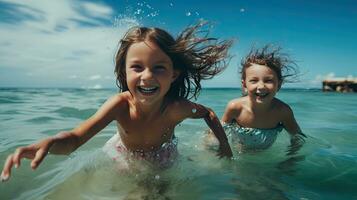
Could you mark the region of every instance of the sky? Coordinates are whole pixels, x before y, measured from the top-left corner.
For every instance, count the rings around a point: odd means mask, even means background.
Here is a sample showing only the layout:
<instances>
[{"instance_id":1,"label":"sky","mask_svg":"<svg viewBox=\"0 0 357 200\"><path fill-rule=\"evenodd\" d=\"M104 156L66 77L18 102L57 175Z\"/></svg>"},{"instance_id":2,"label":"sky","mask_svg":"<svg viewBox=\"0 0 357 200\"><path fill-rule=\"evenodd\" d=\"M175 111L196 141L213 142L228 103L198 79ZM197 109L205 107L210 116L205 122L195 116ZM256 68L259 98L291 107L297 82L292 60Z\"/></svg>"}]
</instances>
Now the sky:
<instances>
[{"instance_id":1,"label":"sky","mask_svg":"<svg viewBox=\"0 0 357 200\"><path fill-rule=\"evenodd\" d=\"M36 87L77 88L115 88L114 57L118 46L118 42L126 31L133 26L151 26L163 28L169 32L175 37L187 26L196 23L200 20L208 20L212 25L210 36L222 39L234 39L234 44L229 52L232 57L229 65L225 71L211 80L201 82L204 87L240 87L240 74L238 73L241 59L248 53L251 47L261 47L266 44L271 43L282 47L298 65L300 74L298 82L286 84L282 87L320 88L322 79L337 77L357 77L357 1L353 0L239 0L203 1L191 0L169 1L100 0L96 1L82 0L0 0L0 87Z\"/></svg>"}]
</instances>

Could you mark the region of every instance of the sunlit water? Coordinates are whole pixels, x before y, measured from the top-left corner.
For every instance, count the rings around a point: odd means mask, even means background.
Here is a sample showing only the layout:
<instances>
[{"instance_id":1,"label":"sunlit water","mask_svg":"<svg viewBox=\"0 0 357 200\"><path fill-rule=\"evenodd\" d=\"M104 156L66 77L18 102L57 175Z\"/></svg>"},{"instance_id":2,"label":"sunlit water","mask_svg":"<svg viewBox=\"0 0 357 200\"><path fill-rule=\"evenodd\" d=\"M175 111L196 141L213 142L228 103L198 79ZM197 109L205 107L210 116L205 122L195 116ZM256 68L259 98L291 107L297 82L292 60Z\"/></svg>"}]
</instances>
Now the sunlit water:
<instances>
[{"instance_id":1,"label":"sunlit water","mask_svg":"<svg viewBox=\"0 0 357 200\"><path fill-rule=\"evenodd\" d=\"M143 166L139 169L124 172L118 169L117 165L102 152L102 146L116 131L115 123L111 124L70 156L59 156L49 155L36 171L32 171L29 166L29 161L23 161L20 168L14 170L10 181L0 184L0 199L352 199L357 197L357 149L357 94L323 93L317 90L284 90L279 92L278 96L292 107L299 124L308 136L307 142L299 154L292 157L284 156L289 142L286 132L281 133L273 146L266 151L254 153L236 154L234 160L218 159L214 153L206 150L202 146L203 136L207 127L203 120L187 120L176 127L175 133L179 140L179 149L180 155L175 165L165 171ZM71 129L93 114L106 99L115 94L117 90L39 89L0 89L0 165L4 163L7 155L15 150L18 146L30 144L42 138L56 134L58 131ZM202 92L197 101L214 109L218 115L222 115L227 101L240 95L240 89L210 89Z\"/></svg>"}]
</instances>

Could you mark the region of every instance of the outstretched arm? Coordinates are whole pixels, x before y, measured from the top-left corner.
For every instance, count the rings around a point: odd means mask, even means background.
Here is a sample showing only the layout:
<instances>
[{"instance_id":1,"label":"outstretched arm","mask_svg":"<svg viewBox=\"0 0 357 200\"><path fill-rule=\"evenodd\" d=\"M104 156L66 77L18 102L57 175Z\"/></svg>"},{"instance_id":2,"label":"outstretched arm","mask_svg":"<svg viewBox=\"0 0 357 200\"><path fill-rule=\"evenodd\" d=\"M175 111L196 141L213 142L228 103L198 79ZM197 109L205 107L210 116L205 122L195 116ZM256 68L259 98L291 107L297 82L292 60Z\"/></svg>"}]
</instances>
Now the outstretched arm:
<instances>
[{"instance_id":1,"label":"outstretched arm","mask_svg":"<svg viewBox=\"0 0 357 200\"><path fill-rule=\"evenodd\" d=\"M90 118L81 124L76 128L70 131L65 132L61 132L56 135L52 137L46 138L34 144L29 145L24 147L18 147L14 153L9 155L6 160L1 174L1 180L4 181L8 180L11 174L12 166L19 167L23 158L31 159L31 168L36 169L40 164L49 152L55 154L68 154L72 152L87 141L111 122L115 119L115 113L117 112L120 102L120 97L117 95L109 100Z\"/></svg>"},{"instance_id":2,"label":"outstretched arm","mask_svg":"<svg viewBox=\"0 0 357 200\"><path fill-rule=\"evenodd\" d=\"M228 142L228 140L225 133L223 128L218 118L214 112L209 108L203 106L199 104L193 104L193 111L195 111L191 117L194 118L204 118L205 121L219 142L219 155L222 156L233 157L232 152Z\"/></svg>"}]
</instances>

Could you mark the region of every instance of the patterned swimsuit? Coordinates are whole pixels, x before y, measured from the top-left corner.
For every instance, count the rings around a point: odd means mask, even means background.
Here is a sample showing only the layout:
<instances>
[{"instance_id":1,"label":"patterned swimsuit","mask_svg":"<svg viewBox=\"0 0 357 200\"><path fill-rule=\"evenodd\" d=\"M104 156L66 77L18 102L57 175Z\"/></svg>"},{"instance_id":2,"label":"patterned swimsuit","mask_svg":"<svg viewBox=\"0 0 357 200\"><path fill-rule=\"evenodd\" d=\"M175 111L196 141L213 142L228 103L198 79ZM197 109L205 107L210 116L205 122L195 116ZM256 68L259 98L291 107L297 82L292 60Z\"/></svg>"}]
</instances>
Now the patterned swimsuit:
<instances>
[{"instance_id":1,"label":"patterned swimsuit","mask_svg":"<svg viewBox=\"0 0 357 200\"><path fill-rule=\"evenodd\" d=\"M279 132L283 131L283 127L280 123L277 127L273 128L266 129L258 128L249 128L243 127L239 125L236 123L232 123L228 124L224 124L223 126L228 136L228 138L230 138L233 145L238 145L239 149L242 151L257 150L261 150L269 148L275 141Z\"/></svg>"},{"instance_id":2,"label":"patterned swimsuit","mask_svg":"<svg viewBox=\"0 0 357 200\"><path fill-rule=\"evenodd\" d=\"M132 151L127 149L123 143L118 132L111 139L107 141L102 150L111 158L119 163L125 168L129 168L130 164L138 160L147 161L152 164L161 168L166 168L171 166L175 161L178 154L177 148L178 140L175 136L168 142L163 143L159 149L151 151L146 151L140 150Z\"/></svg>"}]
</instances>

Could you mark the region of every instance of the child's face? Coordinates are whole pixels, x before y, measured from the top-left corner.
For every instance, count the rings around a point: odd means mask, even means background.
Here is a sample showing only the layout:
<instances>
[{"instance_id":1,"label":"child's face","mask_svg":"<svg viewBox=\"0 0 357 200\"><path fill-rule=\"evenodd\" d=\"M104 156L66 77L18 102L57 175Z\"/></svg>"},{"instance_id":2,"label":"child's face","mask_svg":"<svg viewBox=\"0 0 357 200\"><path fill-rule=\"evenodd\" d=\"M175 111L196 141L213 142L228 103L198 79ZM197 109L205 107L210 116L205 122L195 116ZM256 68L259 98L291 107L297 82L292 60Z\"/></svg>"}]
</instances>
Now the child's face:
<instances>
[{"instance_id":1,"label":"child's face","mask_svg":"<svg viewBox=\"0 0 357 200\"><path fill-rule=\"evenodd\" d=\"M254 102L259 103L270 103L279 89L280 85L280 81L279 81L276 73L270 68L264 65L254 64L252 64L252 65L245 69L245 73L246 77L242 82L243 87L247 90L248 94L248 95Z\"/></svg>"},{"instance_id":2,"label":"child's face","mask_svg":"<svg viewBox=\"0 0 357 200\"><path fill-rule=\"evenodd\" d=\"M142 104L149 105L162 102L163 98L166 94L170 88L171 84L176 78L180 74L175 70L173 68L173 64L169 56L164 53L156 44L150 41L145 41L132 44L129 48L127 53L126 60L126 76L128 88L131 93L138 102Z\"/></svg>"}]
</instances>

